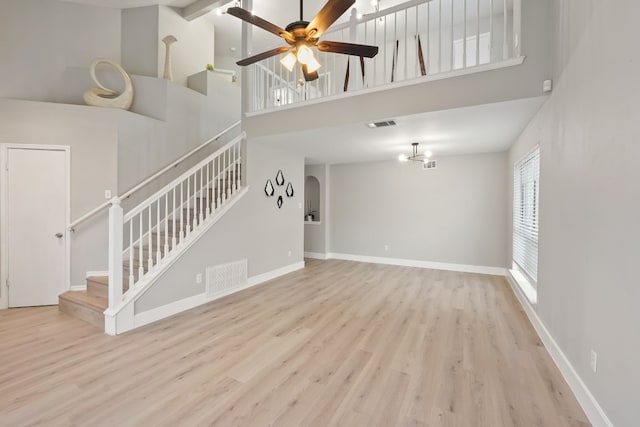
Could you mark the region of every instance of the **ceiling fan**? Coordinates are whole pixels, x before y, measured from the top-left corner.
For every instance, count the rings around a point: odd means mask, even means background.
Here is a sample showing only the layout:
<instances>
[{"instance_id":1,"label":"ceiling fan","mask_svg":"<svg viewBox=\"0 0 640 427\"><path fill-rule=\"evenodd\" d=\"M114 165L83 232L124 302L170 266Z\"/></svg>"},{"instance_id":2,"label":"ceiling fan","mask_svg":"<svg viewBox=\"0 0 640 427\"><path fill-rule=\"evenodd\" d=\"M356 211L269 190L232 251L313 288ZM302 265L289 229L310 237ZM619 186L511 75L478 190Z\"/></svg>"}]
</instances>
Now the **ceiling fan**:
<instances>
[{"instance_id":1,"label":"ceiling fan","mask_svg":"<svg viewBox=\"0 0 640 427\"><path fill-rule=\"evenodd\" d=\"M227 9L227 13L238 18L283 38L289 46L272 49L238 61L236 65L245 66L285 52L289 52L280 62L291 72L296 62L300 62L305 80L312 81L318 78L317 70L322 66L315 58L311 48L315 47L322 52L329 52L371 58L378 54L378 47L374 46L330 41L318 41L319 37L349 8L354 4L356 0L329 0L313 19L310 23L303 20L303 0L300 0L300 20L291 23L284 29L263 19L240 7L232 7Z\"/></svg>"}]
</instances>

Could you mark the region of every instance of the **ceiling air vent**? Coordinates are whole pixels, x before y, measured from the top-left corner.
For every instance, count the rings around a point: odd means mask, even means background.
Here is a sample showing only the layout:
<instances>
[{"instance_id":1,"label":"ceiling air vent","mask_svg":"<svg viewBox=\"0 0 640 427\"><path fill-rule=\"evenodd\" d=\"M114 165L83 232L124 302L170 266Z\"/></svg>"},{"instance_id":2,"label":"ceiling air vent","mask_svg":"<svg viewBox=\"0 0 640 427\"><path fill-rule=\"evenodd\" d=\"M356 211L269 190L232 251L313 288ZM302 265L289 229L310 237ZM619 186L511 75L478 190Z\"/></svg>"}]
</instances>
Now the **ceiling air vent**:
<instances>
[{"instance_id":1,"label":"ceiling air vent","mask_svg":"<svg viewBox=\"0 0 640 427\"><path fill-rule=\"evenodd\" d=\"M428 161L423 163L423 170L427 170L436 169L437 167L437 165L436 160L430 160Z\"/></svg>"},{"instance_id":2,"label":"ceiling air vent","mask_svg":"<svg viewBox=\"0 0 640 427\"><path fill-rule=\"evenodd\" d=\"M393 126L397 126L397 122L394 120L386 120L388 121L371 122L366 125L370 128L376 128Z\"/></svg>"}]
</instances>

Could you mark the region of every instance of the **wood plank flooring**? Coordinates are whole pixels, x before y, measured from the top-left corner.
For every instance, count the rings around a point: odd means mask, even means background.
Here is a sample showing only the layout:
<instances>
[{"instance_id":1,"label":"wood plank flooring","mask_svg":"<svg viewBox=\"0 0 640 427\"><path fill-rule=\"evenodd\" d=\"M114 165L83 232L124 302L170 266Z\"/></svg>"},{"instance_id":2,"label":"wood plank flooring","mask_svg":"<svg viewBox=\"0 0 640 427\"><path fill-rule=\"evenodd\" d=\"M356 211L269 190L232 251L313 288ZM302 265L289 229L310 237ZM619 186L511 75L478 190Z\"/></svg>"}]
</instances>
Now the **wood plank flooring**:
<instances>
[{"instance_id":1,"label":"wood plank flooring","mask_svg":"<svg viewBox=\"0 0 640 427\"><path fill-rule=\"evenodd\" d=\"M0 426L44 425L49 426L291 426L587 426L588 421L524 315L504 278L491 276L331 260L325 261L308 260L305 269L118 337L109 337L91 325L58 312L58 307L0 310Z\"/></svg>"}]
</instances>

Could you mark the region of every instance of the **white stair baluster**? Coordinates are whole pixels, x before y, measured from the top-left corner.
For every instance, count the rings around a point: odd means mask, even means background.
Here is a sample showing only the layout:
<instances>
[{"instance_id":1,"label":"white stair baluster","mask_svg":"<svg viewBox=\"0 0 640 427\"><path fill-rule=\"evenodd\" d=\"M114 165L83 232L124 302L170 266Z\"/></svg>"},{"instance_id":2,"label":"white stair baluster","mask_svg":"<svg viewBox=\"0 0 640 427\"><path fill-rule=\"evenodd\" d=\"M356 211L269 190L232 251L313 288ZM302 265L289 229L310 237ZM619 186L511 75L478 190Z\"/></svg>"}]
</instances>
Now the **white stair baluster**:
<instances>
[{"instance_id":1,"label":"white stair baluster","mask_svg":"<svg viewBox=\"0 0 640 427\"><path fill-rule=\"evenodd\" d=\"M453 0L451 2L451 11L450 32L451 43L450 60L450 71L454 71L454 5L455 1Z\"/></svg>"},{"instance_id":2,"label":"white stair baluster","mask_svg":"<svg viewBox=\"0 0 640 427\"><path fill-rule=\"evenodd\" d=\"M133 287L134 281L134 276L133 272L134 264L134 251L135 249L133 243L133 220L129 220L129 237L130 235L129 244L129 278L128 282L129 284L129 288Z\"/></svg>"},{"instance_id":3,"label":"white stair baluster","mask_svg":"<svg viewBox=\"0 0 640 427\"><path fill-rule=\"evenodd\" d=\"M463 69L467 67L467 0L463 0L463 28L462 51L462 67Z\"/></svg>"},{"instance_id":4,"label":"white stair baluster","mask_svg":"<svg viewBox=\"0 0 640 427\"><path fill-rule=\"evenodd\" d=\"M200 181L199 202L199 224L203 223L204 217L203 195L204 181L204 175L203 177L204 168L200 168Z\"/></svg>"},{"instance_id":5,"label":"white stair baluster","mask_svg":"<svg viewBox=\"0 0 640 427\"><path fill-rule=\"evenodd\" d=\"M231 159L232 157L231 166L232 173L231 188L231 194L235 193L236 189L236 177L237 173L236 168L236 145L234 145L230 148L231 152Z\"/></svg>"},{"instance_id":6,"label":"white stair baluster","mask_svg":"<svg viewBox=\"0 0 640 427\"><path fill-rule=\"evenodd\" d=\"M156 264L159 262L162 256L161 249L161 231L160 202L160 198L158 198L156 205L157 212L156 233L157 240L156 245Z\"/></svg>"},{"instance_id":7,"label":"white stair baluster","mask_svg":"<svg viewBox=\"0 0 640 427\"><path fill-rule=\"evenodd\" d=\"M152 270L153 264L153 246L152 239L153 235L152 224L152 205L149 205L148 210L148 271Z\"/></svg>"},{"instance_id":8,"label":"white stair baluster","mask_svg":"<svg viewBox=\"0 0 640 427\"><path fill-rule=\"evenodd\" d=\"M164 195L165 203L164 219L165 227L165 236L164 253L164 257L166 257L169 251L169 232L168 221L169 217L168 212L168 193Z\"/></svg>"},{"instance_id":9,"label":"white stair baluster","mask_svg":"<svg viewBox=\"0 0 640 427\"><path fill-rule=\"evenodd\" d=\"M139 238L138 242L139 246L139 256L138 263L139 263L138 280L139 282L145 272L143 268L144 264L143 243L143 210L138 214L139 216ZM132 268L134 266L129 266Z\"/></svg>"},{"instance_id":10,"label":"white stair baluster","mask_svg":"<svg viewBox=\"0 0 640 427\"><path fill-rule=\"evenodd\" d=\"M475 64L476 66L480 65L480 0L476 0L476 53Z\"/></svg>"},{"instance_id":11,"label":"white stair baluster","mask_svg":"<svg viewBox=\"0 0 640 427\"><path fill-rule=\"evenodd\" d=\"M207 170L206 191L206 202L207 216L211 216L210 192L211 185L210 170L210 162L207 162Z\"/></svg>"},{"instance_id":12,"label":"white stair baluster","mask_svg":"<svg viewBox=\"0 0 640 427\"><path fill-rule=\"evenodd\" d=\"M182 242L185 236L184 231L184 214L183 210L184 204L184 199L183 182L181 182L180 185L180 208L179 206L180 212L180 242Z\"/></svg>"},{"instance_id":13,"label":"white stair baluster","mask_svg":"<svg viewBox=\"0 0 640 427\"><path fill-rule=\"evenodd\" d=\"M222 199L224 203L226 200L226 180L227 182L226 175L226 152L225 150L222 154L222 159L223 169L222 174L223 172L222 179Z\"/></svg>"},{"instance_id":14,"label":"white stair baluster","mask_svg":"<svg viewBox=\"0 0 640 427\"><path fill-rule=\"evenodd\" d=\"M190 235L191 231L191 221L190 200L191 196L190 191L190 184L191 176L190 176L188 177L187 178L187 200L186 198L187 205L186 216L187 214L186 233L187 237Z\"/></svg>"},{"instance_id":15,"label":"white stair baluster","mask_svg":"<svg viewBox=\"0 0 640 427\"><path fill-rule=\"evenodd\" d=\"M216 188L217 196L217 206L218 208L221 204L221 179L220 175L221 173L220 162L220 156L219 154L216 158L217 162L217 184Z\"/></svg>"},{"instance_id":16,"label":"white stair baluster","mask_svg":"<svg viewBox=\"0 0 640 427\"><path fill-rule=\"evenodd\" d=\"M508 57L508 43L507 39L508 31L508 11L507 0L504 0L503 3L503 11L502 9L503 15L503 58L505 61Z\"/></svg>"},{"instance_id":17,"label":"white stair baluster","mask_svg":"<svg viewBox=\"0 0 640 427\"><path fill-rule=\"evenodd\" d=\"M236 151L237 149L236 156L236 188L240 190L240 172L239 168L241 152L240 149L240 144L236 144Z\"/></svg>"},{"instance_id":18,"label":"white stair baluster","mask_svg":"<svg viewBox=\"0 0 640 427\"><path fill-rule=\"evenodd\" d=\"M175 186L172 190L172 237L171 250L174 250L176 246L177 241L176 240L176 217L175 219L176 211L176 188Z\"/></svg>"}]
</instances>

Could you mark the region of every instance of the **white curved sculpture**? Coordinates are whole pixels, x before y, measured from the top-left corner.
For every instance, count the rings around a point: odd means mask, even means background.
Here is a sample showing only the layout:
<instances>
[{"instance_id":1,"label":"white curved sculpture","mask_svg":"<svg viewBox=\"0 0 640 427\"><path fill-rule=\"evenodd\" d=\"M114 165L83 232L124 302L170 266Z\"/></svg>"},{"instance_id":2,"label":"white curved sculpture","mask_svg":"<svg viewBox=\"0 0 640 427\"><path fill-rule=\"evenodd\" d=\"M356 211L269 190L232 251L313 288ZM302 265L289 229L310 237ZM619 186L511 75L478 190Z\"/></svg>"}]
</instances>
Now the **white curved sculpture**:
<instances>
[{"instance_id":1,"label":"white curved sculpture","mask_svg":"<svg viewBox=\"0 0 640 427\"><path fill-rule=\"evenodd\" d=\"M130 110L133 100L133 88L131 80L129 76L126 72L119 64L104 58L100 58L93 61L90 68L90 73L93 80L98 87L90 89L83 94L83 98L87 105L114 108L118 108L126 110ZM117 70L123 77L125 85L124 91L120 94L116 91L107 88L102 85L97 78L95 71L97 65L103 63L108 64Z\"/></svg>"},{"instance_id":2,"label":"white curved sculpture","mask_svg":"<svg viewBox=\"0 0 640 427\"><path fill-rule=\"evenodd\" d=\"M165 54L165 58L164 73L163 78L167 80L172 81L173 79L171 61L171 47L174 43L178 41L176 37L172 35L168 35L161 40L166 46Z\"/></svg>"}]
</instances>

